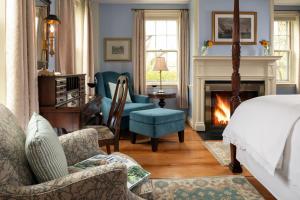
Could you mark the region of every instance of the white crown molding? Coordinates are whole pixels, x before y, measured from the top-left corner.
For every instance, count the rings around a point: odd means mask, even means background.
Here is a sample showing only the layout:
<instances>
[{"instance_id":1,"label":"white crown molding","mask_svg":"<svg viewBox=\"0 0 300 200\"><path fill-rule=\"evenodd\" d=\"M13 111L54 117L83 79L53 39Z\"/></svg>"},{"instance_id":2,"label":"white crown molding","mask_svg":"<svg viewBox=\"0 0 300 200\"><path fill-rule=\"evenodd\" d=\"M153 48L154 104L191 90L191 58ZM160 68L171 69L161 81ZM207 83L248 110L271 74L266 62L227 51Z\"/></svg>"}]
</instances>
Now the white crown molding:
<instances>
[{"instance_id":1,"label":"white crown molding","mask_svg":"<svg viewBox=\"0 0 300 200\"><path fill-rule=\"evenodd\" d=\"M105 4L185 4L189 3L190 0L96 0L99 2Z\"/></svg>"},{"instance_id":2,"label":"white crown molding","mask_svg":"<svg viewBox=\"0 0 300 200\"><path fill-rule=\"evenodd\" d=\"M300 5L300 0L275 0L274 3L276 5Z\"/></svg>"}]
</instances>

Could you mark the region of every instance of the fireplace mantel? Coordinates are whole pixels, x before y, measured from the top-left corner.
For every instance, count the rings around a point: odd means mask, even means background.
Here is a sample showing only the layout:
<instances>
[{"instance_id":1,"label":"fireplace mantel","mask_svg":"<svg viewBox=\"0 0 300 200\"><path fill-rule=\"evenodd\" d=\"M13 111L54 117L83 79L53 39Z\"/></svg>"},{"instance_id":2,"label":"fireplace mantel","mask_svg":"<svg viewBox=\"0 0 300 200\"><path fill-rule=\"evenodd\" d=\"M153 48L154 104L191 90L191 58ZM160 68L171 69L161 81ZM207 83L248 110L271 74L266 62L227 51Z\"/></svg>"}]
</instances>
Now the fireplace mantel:
<instances>
[{"instance_id":1,"label":"fireplace mantel","mask_svg":"<svg viewBox=\"0 0 300 200\"><path fill-rule=\"evenodd\" d=\"M194 56L193 59L193 85L192 83L193 90L193 94L192 115L191 124L194 130L201 131L205 131L204 114L205 110L205 81L230 81L232 73L232 56ZM241 61L240 72L242 81L264 81L265 85L265 95L269 95L276 94L276 73L277 65L276 61L280 59L280 56L242 56Z\"/></svg>"}]
</instances>

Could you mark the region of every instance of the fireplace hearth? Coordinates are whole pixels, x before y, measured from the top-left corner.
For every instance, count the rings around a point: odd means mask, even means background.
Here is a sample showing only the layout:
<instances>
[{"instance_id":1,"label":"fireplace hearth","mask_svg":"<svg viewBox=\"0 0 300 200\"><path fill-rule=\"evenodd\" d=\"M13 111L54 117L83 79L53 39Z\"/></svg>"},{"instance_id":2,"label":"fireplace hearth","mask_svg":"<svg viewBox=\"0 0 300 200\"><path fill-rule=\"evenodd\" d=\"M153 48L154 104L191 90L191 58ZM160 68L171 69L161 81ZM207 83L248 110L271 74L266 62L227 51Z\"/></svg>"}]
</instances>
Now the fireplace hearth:
<instances>
[{"instance_id":1,"label":"fireplace hearth","mask_svg":"<svg viewBox=\"0 0 300 200\"><path fill-rule=\"evenodd\" d=\"M228 123L230 119L230 102L232 94L231 81L205 81L205 124L206 130L204 134L208 137L210 136L215 137L218 139L222 139L221 135L224 129ZM263 81L242 81L241 85L240 94L241 100L243 101L260 96L265 95L265 85Z\"/></svg>"}]
</instances>

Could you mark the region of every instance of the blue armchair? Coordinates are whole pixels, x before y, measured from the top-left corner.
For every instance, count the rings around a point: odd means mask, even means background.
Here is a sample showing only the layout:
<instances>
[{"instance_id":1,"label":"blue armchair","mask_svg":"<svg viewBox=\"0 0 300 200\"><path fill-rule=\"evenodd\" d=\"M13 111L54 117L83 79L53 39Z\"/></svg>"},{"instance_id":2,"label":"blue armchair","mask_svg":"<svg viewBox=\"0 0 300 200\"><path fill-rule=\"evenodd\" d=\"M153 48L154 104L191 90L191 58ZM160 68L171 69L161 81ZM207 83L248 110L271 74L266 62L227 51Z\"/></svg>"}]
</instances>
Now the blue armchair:
<instances>
[{"instance_id":1,"label":"blue armchair","mask_svg":"<svg viewBox=\"0 0 300 200\"><path fill-rule=\"evenodd\" d=\"M110 91L109 84L109 82L114 83L116 83L119 76L121 75L125 75L128 77L129 83L129 92L132 102L133 103L129 102L125 104L125 107L122 115L121 126L121 130L125 130L129 129L129 116L130 112L134 111L150 109L154 108L155 106L152 102L151 104L148 96L138 95L134 95L133 92L133 85L131 77L129 73L124 73L120 74L116 72L108 71L105 72L99 72L95 74L96 85L95 90L96 95L103 97L102 99L101 110L103 114L104 121L106 122L108 119L110 109L112 100L112 95Z\"/></svg>"}]
</instances>

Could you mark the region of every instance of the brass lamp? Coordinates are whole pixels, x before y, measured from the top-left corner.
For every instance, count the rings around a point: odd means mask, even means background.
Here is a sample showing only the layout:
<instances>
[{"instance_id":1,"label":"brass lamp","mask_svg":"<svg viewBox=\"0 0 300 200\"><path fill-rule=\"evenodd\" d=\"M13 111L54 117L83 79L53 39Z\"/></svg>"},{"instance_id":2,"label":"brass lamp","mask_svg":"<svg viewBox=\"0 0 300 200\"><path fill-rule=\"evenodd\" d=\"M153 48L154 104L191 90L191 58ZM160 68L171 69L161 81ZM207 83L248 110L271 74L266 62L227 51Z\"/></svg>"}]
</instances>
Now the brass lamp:
<instances>
[{"instance_id":1,"label":"brass lamp","mask_svg":"<svg viewBox=\"0 0 300 200\"><path fill-rule=\"evenodd\" d=\"M153 71L159 71L160 73L160 91L159 89L158 93L164 93L164 91L162 89L162 71L168 71L166 60L164 57L156 57L155 61L155 65L153 69Z\"/></svg>"},{"instance_id":2,"label":"brass lamp","mask_svg":"<svg viewBox=\"0 0 300 200\"><path fill-rule=\"evenodd\" d=\"M60 24L60 20L59 19L56 15L50 15L52 14L48 15L48 17L44 19L46 22L47 26L49 26L49 36L48 34L49 40L49 53L52 57L55 53L55 46L54 48L55 37L54 32L55 34L55 25L56 25Z\"/></svg>"}]
</instances>

